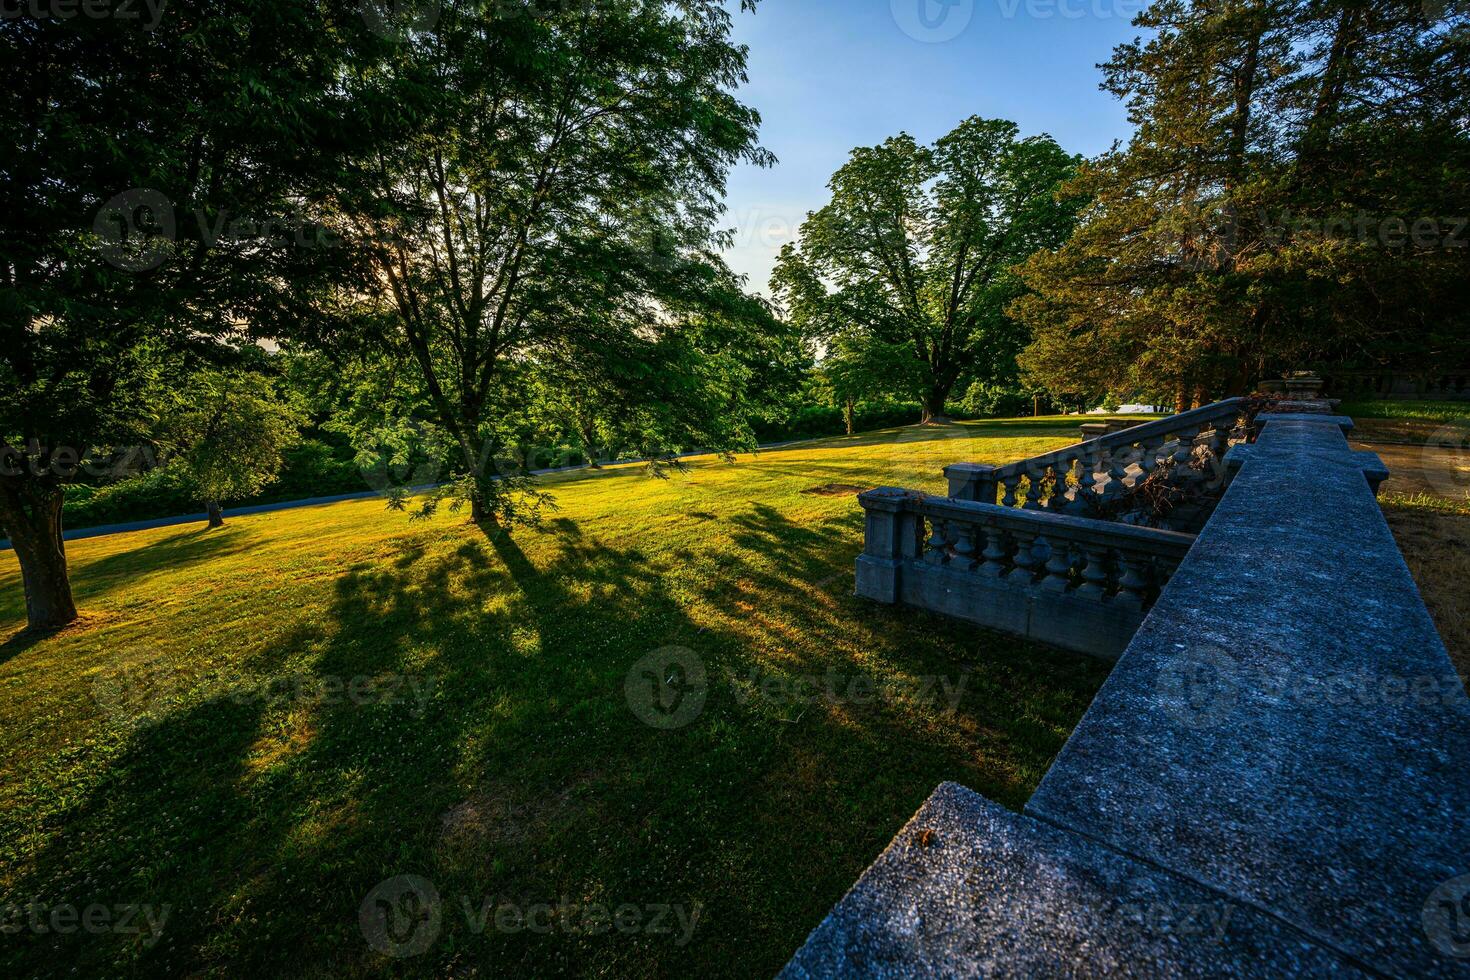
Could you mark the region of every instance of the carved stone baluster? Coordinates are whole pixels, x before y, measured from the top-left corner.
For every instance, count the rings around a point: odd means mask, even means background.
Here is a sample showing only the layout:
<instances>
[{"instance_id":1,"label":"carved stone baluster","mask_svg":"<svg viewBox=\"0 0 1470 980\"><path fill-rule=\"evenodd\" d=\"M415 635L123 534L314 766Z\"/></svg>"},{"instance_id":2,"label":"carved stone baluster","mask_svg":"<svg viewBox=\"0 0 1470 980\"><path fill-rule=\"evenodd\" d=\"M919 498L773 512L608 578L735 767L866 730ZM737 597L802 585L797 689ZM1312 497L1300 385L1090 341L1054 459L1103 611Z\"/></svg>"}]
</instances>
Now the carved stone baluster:
<instances>
[{"instance_id":1,"label":"carved stone baluster","mask_svg":"<svg viewBox=\"0 0 1470 980\"><path fill-rule=\"evenodd\" d=\"M1170 462L1170 476L1175 476L1188 467L1193 457L1196 433L1186 431L1175 434L1179 442Z\"/></svg>"},{"instance_id":2,"label":"carved stone baluster","mask_svg":"<svg viewBox=\"0 0 1470 980\"><path fill-rule=\"evenodd\" d=\"M1146 479L1159 467L1159 452L1165 441L1164 437L1150 437L1143 441L1140 447L1141 451L1140 466L1143 472L1142 479Z\"/></svg>"},{"instance_id":3,"label":"carved stone baluster","mask_svg":"<svg viewBox=\"0 0 1470 980\"><path fill-rule=\"evenodd\" d=\"M1041 510L1041 500L1045 473L1045 469L1041 467L1030 467L1027 474L1028 486L1025 502L1022 509L1029 510Z\"/></svg>"},{"instance_id":4,"label":"carved stone baluster","mask_svg":"<svg viewBox=\"0 0 1470 980\"><path fill-rule=\"evenodd\" d=\"M1039 549L1046 556L1045 575L1040 584L1041 589L1054 592L1063 592L1070 586L1071 554L1069 543L1053 534L1039 539Z\"/></svg>"},{"instance_id":5,"label":"carved stone baluster","mask_svg":"<svg viewBox=\"0 0 1470 980\"><path fill-rule=\"evenodd\" d=\"M926 561L933 564L946 564L950 557L948 549L948 529L947 522L938 518L930 518L931 535L928 542L925 557Z\"/></svg>"},{"instance_id":6,"label":"carved stone baluster","mask_svg":"<svg viewBox=\"0 0 1470 980\"><path fill-rule=\"evenodd\" d=\"M1049 497L1046 502L1046 509L1059 513L1066 510L1068 486L1067 478L1071 468L1071 462L1063 463L1059 462L1051 468L1052 480Z\"/></svg>"},{"instance_id":7,"label":"carved stone baluster","mask_svg":"<svg viewBox=\"0 0 1470 980\"><path fill-rule=\"evenodd\" d=\"M1002 506L1009 507L1015 507L1017 499L1017 492L1021 477L1019 473L1002 478L1002 483L1004 493L1000 502Z\"/></svg>"},{"instance_id":8,"label":"carved stone baluster","mask_svg":"<svg viewBox=\"0 0 1470 980\"><path fill-rule=\"evenodd\" d=\"M1118 591L1113 601L1125 607L1141 610L1146 602L1149 583L1148 570L1148 557L1124 550L1119 552L1119 566L1121 571L1118 583Z\"/></svg>"},{"instance_id":9,"label":"carved stone baluster","mask_svg":"<svg viewBox=\"0 0 1470 980\"><path fill-rule=\"evenodd\" d=\"M1083 582L1076 591L1079 596L1097 600L1102 600L1106 596L1109 580L1109 571L1108 566L1109 550L1105 545L1089 544L1084 547L1085 561L1082 571Z\"/></svg>"},{"instance_id":10,"label":"carved stone baluster","mask_svg":"<svg viewBox=\"0 0 1470 980\"><path fill-rule=\"evenodd\" d=\"M1014 567L1008 575L1007 580L1016 584L1031 585L1036 577L1040 564L1034 550L1037 534L1033 531L1017 530L1010 532L1017 545L1014 561Z\"/></svg>"},{"instance_id":11,"label":"carved stone baluster","mask_svg":"<svg viewBox=\"0 0 1470 980\"><path fill-rule=\"evenodd\" d=\"M1127 460L1121 448L1108 450L1107 465L1108 482L1103 486L1102 495L1104 501L1112 501L1124 494L1124 481L1127 471Z\"/></svg>"},{"instance_id":12,"label":"carved stone baluster","mask_svg":"<svg viewBox=\"0 0 1470 980\"><path fill-rule=\"evenodd\" d=\"M1095 450L1089 449L1082 454L1078 462L1079 468L1077 486L1069 511L1075 514L1089 515L1096 501L1096 472L1098 464L1098 458Z\"/></svg>"},{"instance_id":13,"label":"carved stone baluster","mask_svg":"<svg viewBox=\"0 0 1470 980\"><path fill-rule=\"evenodd\" d=\"M1006 533L999 527L992 525L985 526L986 544L983 553L983 562L979 569L980 574L992 578L1001 578L1006 574L1009 551L1009 543Z\"/></svg>"},{"instance_id":14,"label":"carved stone baluster","mask_svg":"<svg viewBox=\"0 0 1470 980\"><path fill-rule=\"evenodd\" d=\"M975 558L977 551L976 543L980 530L978 525L971 523L959 523L957 529L957 534L954 549L954 555L958 567L966 571L973 570L976 564Z\"/></svg>"}]
</instances>

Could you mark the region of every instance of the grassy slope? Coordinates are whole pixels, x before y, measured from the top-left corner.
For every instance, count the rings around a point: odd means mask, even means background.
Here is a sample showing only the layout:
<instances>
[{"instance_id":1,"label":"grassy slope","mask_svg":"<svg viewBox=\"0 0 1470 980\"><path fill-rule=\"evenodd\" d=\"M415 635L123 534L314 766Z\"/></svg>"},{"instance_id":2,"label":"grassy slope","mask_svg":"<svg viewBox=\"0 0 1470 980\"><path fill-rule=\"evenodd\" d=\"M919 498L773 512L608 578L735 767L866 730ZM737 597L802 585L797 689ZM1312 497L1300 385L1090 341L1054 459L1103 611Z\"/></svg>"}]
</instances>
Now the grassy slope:
<instances>
[{"instance_id":1,"label":"grassy slope","mask_svg":"<svg viewBox=\"0 0 1470 980\"><path fill-rule=\"evenodd\" d=\"M118 973L444 974L771 975L938 782L951 778L1014 807L1025 801L1106 674L1098 664L911 612L885 610L850 598L862 518L854 497L803 494L818 484L941 486L940 466L959 459L1005 462L1072 439L1075 422L1036 420L900 430L771 452L730 465L709 459L664 482L632 469L549 480L561 507L545 529L491 541L452 515L413 524L373 500L238 519L219 532L180 527L71 543L69 549L84 626L30 645L14 640L0 648L0 891L10 902L170 904L171 916L157 945L119 936L0 935L0 974ZM459 908L487 901L699 904L701 921L685 948L667 936L472 932ZM421 958L391 961L368 949L358 926L359 904L378 881L406 872L431 878L445 902L442 938ZM670 644L692 648L710 669L709 701L697 722L671 733L642 725L625 704L623 679L636 659ZM914 701L799 705L755 694L745 677L828 672L885 679L970 674L958 711ZM309 678L397 675L434 685L426 710L370 698L310 697ZM0 555L0 636L18 629L23 611L14 556Z\"/></svg>"}]
</instances>

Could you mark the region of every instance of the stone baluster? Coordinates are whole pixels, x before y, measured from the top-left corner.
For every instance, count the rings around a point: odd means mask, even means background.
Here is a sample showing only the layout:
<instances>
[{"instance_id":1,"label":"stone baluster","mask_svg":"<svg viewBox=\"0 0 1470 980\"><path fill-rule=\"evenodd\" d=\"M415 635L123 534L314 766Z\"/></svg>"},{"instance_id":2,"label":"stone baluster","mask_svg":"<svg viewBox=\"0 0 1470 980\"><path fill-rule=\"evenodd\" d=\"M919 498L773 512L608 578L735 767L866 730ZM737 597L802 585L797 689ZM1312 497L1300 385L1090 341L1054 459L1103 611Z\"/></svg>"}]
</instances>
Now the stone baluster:
<instances>
[{"instance_id":1,"label":"stone baluster","mask_svg":"<svg viewBox=\"0 0 1470 980\"><path fill-rule=\"evenodd\" d=\"M1038 538L1038 548L1046 558L1044 569L1045 575L1039 587L1047 591L1064 592L1071 584L1070 573L1072 564L1070 547L1066 541L1053 535Z\"/></svg>"},{"instance_id":2,"label":"stone baluster","mask_svg":"<svg viewBox=\"0 0 1470 980\"><path fill-rule=\"evenodd\" d=\"M1124 483L1127 473L1127 459L1121 447L1108 451L1107 462L1107 473L1108 479L1101 490L1104 501L1112 501L1122 496L1125 490Z\"/></svg>"},{"instance_id":3,"label":"stone baluster","mask_svg":"<svg viewBox=\"0 0 1470 980\"><path fill-rule=\"evenodd\" d=\"M1068 476L1071 469L1071 463L1057 463L1051 468L1052 480L1050 491L1046 504L1048 510L1058 513L1062 512L1067 508Z\"/></svg>"},{"instance_id":4,"label":"stone baluster","mask_svg":"<svg viewBox=\"0 0 1470 980\"><path fill-rule=\"evenodd\" d=\"M976 566L977 544L982 531L979 525L974 523L960 523L957 528L954 555L958 567L966 571L973 570Z\"/></svg>"},{"instance_id":5,"label":"stone baluster","mask_svg":"<svg viewBox=\"0 0 1470 980\"><path fill-rule=\"evenodd\" d=\"M937 518L929 518L931 535L928 541L925 556L926 561L933 564L947 564L950 557L948 547L948 522Z\"/></svg>"},{"instance_id":6,"label":"stone baluster","mask_svg":"<svg viewBox=\"0 0 1470 980\"><path fill-rule=\"evenodd\" d=\"M1004 492L1000 502L1003 507L1015 507L1017 500L1017 492L1021 478L1020 473L1003 477L1001 481Z\"/></svg>"},{"instance_id":7,"label":"stone baluster","mask_svg":"<svg viewBox=\"0 0 1470 980\"><path fill-rule=\"evenodd\" d=\"M1095 450L1089 449L1078 458L1078 474L1077 487L1069 511L1075 514L1087 515L1091 513L1092 506L1096 501L1096 472L1098 464L1098 458Z\"/></svg>"},{"instance_id":8,"label":"stone baluster","mask_svg":"<svg viewBox=\"0 0 1470 980\"><path fill-rule=\"evenodd\" d=\"M1193 457L1196 433L1185 431L1176 434L1178 444L1170 462L1171 475L1177 475L1188 467Z\"/></svg>"},{"instance_id":9,"label":"stone baluster","mask_svg":"<svg viewBox=\"0 0 1470 980\"><path fill-rule=\"evenodd\" d=\"M987 577L1000 578L1006 574L1009 554L1009 546L1007 534L999 527L991 525L985 527L986 543L982 556L983 562L979 568L979 573Z\"/></svg>"},{"instance_id":10,"label":"stone baluster","mask_svg":"<svg viewBox=\"0 0 1470 980\"><path fill-rule=\"evenodd\" d=\"M1083 581L1077 591L1078 595L1089 599L1100 600L1106 595L1109 582L1109 572L1108 568L1109 550L1106 546L1094 544L1084 545L1085 563L1081 572Z\"/></svg>"},{"instance_id":11,"label":"stone baluster","mask_svg":"<svg viewBox=\"0 0 1470 980\"><path fill-rule=\"evenodd\" d=\"M1045 469L1040 467L1030 467L1027 473L1028 486L1026 494L1026 499L1022 509L1029 510L1040 510L1042 506L1041 501L1045 476Z\"/></svg>"},{"instance_id":12,"label":"stone baluster","mask_svg":"<svg viewBox=\"0 0 1470 980\"><path fill-rule=\"evenodd\" d=\"M1140 445L1141 453L1139 463L1143 473L1143 479L1147 479L1159 466L1159 453L1165 441L1164 437L1150 437Z\"/></svg>"},{"instance_id":13,"label":"stone baluster","mask_svg":"<svg viewBox=\"0 0 1470 980\"><path fill-rule=\"evenodd\" d=\"M1113 600L1122 606L1141 610L1146 602L1149 583L1147 557L1121 549L1118 554L1120 571L1118 586L1118 591Z\"/></svg>"},{"instance_id":14,"label":"stone baluster","mask_svg":"<svg viewBox=\"0 0 1470 980\"><path fill-rule=\"evenodd\" d=\"M1016 543L1016 551L1014 557L1014 567L1008 575L1007 580L1017 584L1028 585L1032 584L1037 574L1040 564L1035 552L1036 531L1016 530L1010 533Z\"/></svg>"}]
</instances>

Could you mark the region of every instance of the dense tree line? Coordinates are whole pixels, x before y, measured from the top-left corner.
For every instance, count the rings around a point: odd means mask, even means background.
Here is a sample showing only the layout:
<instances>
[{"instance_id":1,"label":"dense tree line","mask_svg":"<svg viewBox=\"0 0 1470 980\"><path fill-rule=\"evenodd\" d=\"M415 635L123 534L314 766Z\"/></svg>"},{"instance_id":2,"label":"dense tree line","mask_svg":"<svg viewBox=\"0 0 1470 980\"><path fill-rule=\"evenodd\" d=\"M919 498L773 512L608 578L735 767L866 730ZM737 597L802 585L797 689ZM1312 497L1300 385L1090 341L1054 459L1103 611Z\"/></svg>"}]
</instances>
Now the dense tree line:
<instances>
[{"instance_id":1,"label":"dense tree line","mask_svg":"<svg viewBox=\"0 0 1470 980\"><path fill-rule=\"evenodd\" d=\"M1470 291L1470 31L1464 5L1376 0L1157 0L1137 20L1149 37L1121 46L1103 67L1103 87L1126 102L1137 131L1128 144L1087 163L1065 190L1090 201L1076 234L1059 250L1038 252L1019 271L1029 290L1010 309L1035 337L1021 361L1033 379L1056 392L1132 392L1186 405L1221 395L1241 393L1275 372L1325 363L1412 369L1457 368L1466 364Z\"/></svg>"}]
</instances>

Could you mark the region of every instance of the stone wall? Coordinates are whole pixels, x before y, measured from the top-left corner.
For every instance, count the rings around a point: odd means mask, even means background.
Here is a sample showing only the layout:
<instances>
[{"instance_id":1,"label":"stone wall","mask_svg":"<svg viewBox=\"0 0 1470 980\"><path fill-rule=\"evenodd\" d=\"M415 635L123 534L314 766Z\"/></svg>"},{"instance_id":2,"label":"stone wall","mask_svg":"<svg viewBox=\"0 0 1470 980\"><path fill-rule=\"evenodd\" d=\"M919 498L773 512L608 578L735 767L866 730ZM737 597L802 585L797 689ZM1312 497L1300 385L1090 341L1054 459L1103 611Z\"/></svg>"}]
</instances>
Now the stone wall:
<instances>
[{"instance_id":1,"label":"stone wall","mask_svg":"<svg viewBox=\"0 0 1470 980\"><path fill-rule=\"evenodd\" d=\"M1022 814L1011 813L956 785L942 785L789 962L783 976L1470 976L1470 704L1381 514L1368 478L1379 464L1347 447L1345 418L1267 415L1257 443L1231 451L1237 474L1213 516L1158 598L1095 700Z\"/></svg>"}]
</instances>

